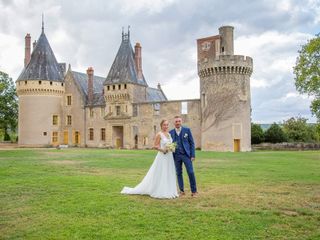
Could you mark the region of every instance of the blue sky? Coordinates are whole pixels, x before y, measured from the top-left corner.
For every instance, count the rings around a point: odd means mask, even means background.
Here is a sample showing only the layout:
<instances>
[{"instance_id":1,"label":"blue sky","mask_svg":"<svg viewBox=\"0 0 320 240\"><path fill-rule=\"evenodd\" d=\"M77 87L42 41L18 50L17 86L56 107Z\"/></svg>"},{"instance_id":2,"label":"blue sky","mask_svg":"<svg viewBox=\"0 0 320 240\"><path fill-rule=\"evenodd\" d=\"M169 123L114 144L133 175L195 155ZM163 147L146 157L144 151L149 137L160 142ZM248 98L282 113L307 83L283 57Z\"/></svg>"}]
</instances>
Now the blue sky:
<instances>
[{"instance_id":1,"label":"blue sky","mask_svg":"<svg viewBox=\"0 0 320 240\"><path fill-rule=\"evenodd\" d=\"M160 82L169 99L180 99L199 98L199 79L197 75L196 54L196 39L218 34L218 28L223 25L231 25L235 27L235 53L254 57L254 72L251 79L252 113L252 121L261 123L280 122L293 116L302 116L308 118L310 122L316 122L309 109L310 98L297 93L294 86L294 76L292 72L300 46L320 31L320 0L259 0L255 1L241 0L220 1L216 0L121 0L113 1L93 0L89 1L65 0L0 0L0 69L16 79L23 68L24 48L24 35L30 33L33 41L39 37L41 30L41 13L45 13L45 31L58 61L70 63L73 70L84 72L91 65L95 70L95 74L105 78L120 44L122 26L131 25L131 43L140 42L142 46L143 70L149 85L154 87Z\"/></svg>"}]
</instances>

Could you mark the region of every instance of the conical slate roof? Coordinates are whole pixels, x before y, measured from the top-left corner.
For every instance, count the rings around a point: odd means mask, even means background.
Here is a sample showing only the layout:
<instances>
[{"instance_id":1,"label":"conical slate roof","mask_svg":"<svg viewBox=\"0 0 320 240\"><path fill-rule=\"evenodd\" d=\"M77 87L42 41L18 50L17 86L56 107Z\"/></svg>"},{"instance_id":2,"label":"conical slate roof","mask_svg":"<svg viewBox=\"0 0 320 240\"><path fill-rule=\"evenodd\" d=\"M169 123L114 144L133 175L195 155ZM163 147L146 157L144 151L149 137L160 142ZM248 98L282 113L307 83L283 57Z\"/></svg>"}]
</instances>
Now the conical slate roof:
<instances>
[{"instance_id":1,"label":"conical slate roof","mask_svg":"<svg viewBox=\"0 0 320 240\"><path fill-rule=\"evenodd\" d=\"M43 29L41 34L31 55L31 59L27 66L25 67L20 75L16 81L29 80L42 80L59 81L63 82L63 74L47 39Z\"/></svg>"},{"instance_id":2,"label":"conical slate roof","mask_svg":"<svg viewBox=\"0 0 320 240\"><path fill-rule=\"evenodd\" d=\"M106 79L103 85L111 84L126 83L130 83L148 86L143 75L141 79L138 79L137 74L134 58L134 52L132 46L130 42L130 33L126 34L122 34L122 41L120 47L113 63Z\"/></svg>"}]
</instances>

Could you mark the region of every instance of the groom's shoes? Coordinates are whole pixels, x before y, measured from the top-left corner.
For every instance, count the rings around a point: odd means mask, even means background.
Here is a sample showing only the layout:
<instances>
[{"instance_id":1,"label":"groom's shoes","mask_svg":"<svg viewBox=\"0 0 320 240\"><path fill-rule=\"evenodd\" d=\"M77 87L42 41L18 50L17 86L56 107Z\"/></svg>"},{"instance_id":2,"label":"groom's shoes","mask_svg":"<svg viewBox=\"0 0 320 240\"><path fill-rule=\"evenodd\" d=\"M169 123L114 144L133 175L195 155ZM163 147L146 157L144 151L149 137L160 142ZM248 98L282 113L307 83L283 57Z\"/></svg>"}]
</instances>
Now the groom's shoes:
<instances>
[{"instance_id":1,"label":"groom's shoes","mask_svg":"<svg viewBox=\"0 0 320 240\"><path fill-rule=\"evenodd\" d=\"M197 197L198 196L198 192L195 192L190 195L193 197Z\"/></svg>"},{"instance_id":2,"label":"groom's shoes","mask_svg":"<svg viewBox=\"0 0 320 240\"><path fill-rule=\"evenodd\" d=\"M184 196L185 194L185 192L181 191L179 192L179 196Z\"/></svg>"}]
</instances>

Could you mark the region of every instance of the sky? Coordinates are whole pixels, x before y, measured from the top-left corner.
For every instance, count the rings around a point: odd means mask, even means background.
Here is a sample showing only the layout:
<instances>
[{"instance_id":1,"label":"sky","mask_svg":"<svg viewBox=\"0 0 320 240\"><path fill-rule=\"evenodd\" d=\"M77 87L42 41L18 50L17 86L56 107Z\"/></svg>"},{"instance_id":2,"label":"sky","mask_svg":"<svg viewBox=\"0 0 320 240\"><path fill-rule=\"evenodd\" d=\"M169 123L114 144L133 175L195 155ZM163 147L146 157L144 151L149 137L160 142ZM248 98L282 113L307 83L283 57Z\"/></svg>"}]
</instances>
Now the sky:
<instances>
[{"instance_id":1,"label":"sky","mask_svg":"<svg viewBox=\"0 0 320 240\"><path fill-rule=\"evenodd\" d=\"M0 70L8 73L15 81L23 69L24 53L24 36L30 32L33 41L39 38L41 31L41 16L44 12L45 33L58 61L71 64L72 70L83 72L90 66L94 67L95 75L106 77L120 45L122 27L130 25L131 43L141 42L142 50L142 61L144 75L150 87L156 87L159 82L169 100L199 98L199 78L197 74L197 58L196 39L218 34L218 27L225 25L234 26L234 40L235 54L251 56L254 61L254 71L251 77L251 91L252 121L258 123L281 122L291 117L301 116L307 118L309 122L317 121L310 113L309 105L312 99L306 95L301 95L295 90L293 70L299 50L303 44L320 32L320 0L200 0L51 0L0 0Z\"/></svg>"}]
</instances>

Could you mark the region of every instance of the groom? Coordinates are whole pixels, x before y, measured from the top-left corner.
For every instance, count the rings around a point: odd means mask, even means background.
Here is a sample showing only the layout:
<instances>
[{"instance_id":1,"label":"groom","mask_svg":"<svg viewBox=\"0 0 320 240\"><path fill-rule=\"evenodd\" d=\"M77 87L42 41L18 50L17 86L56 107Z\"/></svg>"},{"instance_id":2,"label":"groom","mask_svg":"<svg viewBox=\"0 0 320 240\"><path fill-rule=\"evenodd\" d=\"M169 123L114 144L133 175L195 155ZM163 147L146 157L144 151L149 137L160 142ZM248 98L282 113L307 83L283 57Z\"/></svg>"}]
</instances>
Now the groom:
<instances>
[{"instance_id":1,"label":"groom","mask_svg":"<svg viewBox=\"0 0 320 240\"><path fill-rule=\"evenodd\" d=\"M176 170L180 192L180 195L185 195L184 190L184 186L182 172L182 163L184 163L188 174L192 196L196 196L198 194L197 192L195 176L192 163L195 159L195 146L193 138L190 129L186 127L181 127L182 121L181 116L175 116L174 121L175 129L171 129L170 133L174 143L175 141L177 145L175 152L173 153Z\"/></svg>"}]
</instances>

